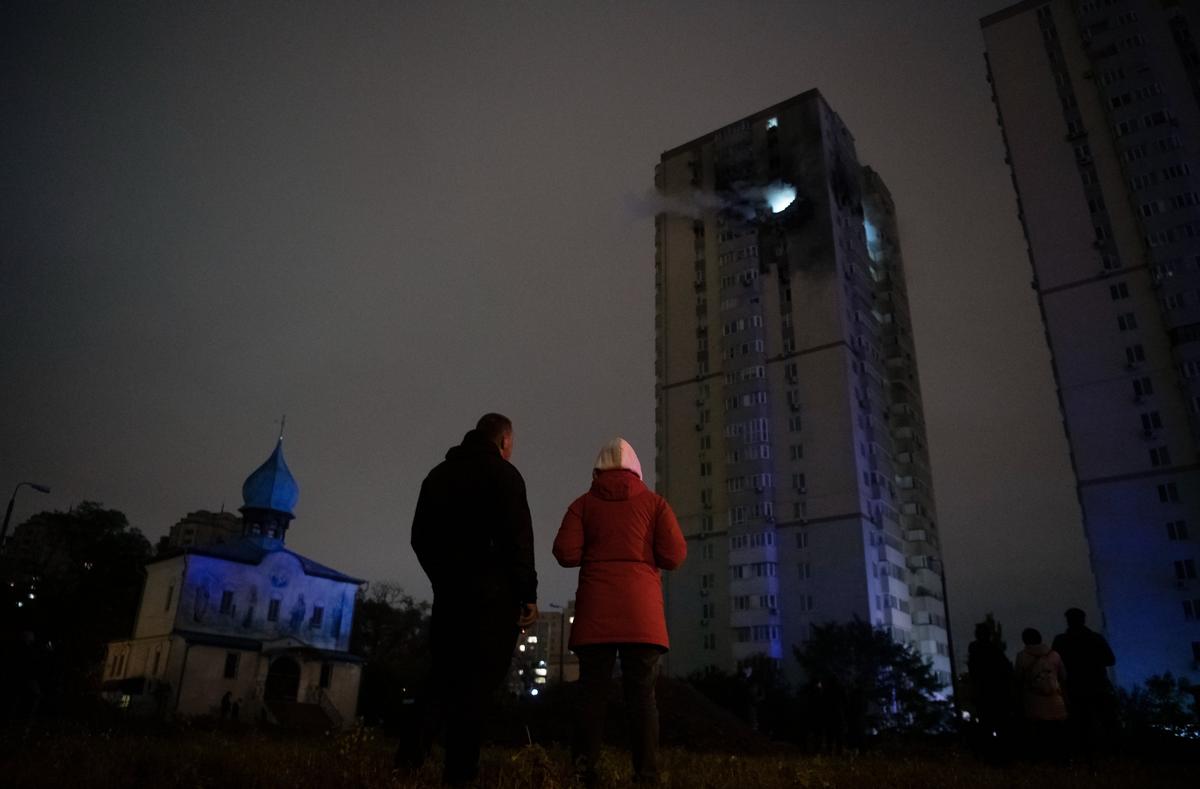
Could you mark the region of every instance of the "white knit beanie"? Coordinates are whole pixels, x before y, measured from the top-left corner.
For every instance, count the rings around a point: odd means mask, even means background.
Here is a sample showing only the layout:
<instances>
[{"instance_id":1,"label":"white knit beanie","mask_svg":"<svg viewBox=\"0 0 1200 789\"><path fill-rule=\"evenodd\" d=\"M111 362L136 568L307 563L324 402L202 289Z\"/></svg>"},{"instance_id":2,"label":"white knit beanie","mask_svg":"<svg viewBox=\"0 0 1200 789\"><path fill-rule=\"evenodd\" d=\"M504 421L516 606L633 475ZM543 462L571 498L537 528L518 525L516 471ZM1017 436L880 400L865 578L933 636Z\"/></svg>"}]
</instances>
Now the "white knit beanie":
<instances>
[{"instance_id":1,"label":"white knit beanie","mask_svg":"<svg viewBox=\"0 0 1200 789\"><path fill-rule=\"evenodd\" d=\"M640 478L642 477L642 470L640 462L633 448L625 439L617 437L607 442L601 449L597 457L594 467L597 471L616 469L626 469L632 471Z\"/></svg>"}]
</instances>

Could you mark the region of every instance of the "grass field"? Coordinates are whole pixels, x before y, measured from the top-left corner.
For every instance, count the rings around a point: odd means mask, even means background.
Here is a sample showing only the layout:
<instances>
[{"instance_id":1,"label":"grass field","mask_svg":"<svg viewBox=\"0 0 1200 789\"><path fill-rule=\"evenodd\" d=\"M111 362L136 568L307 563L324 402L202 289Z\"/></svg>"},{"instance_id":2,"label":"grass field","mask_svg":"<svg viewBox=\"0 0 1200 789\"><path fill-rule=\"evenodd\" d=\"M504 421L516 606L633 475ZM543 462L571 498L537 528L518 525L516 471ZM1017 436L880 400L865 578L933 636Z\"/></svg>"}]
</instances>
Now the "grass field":
<instances>
[{"instance_id":1,"label":"grass field","mask_svg":"<svg viewBox=\"0 0 1200 789\"><path fill-rule=\"evenodd\" d=\"M92 787L246 787L299 789L333 787L439 787L438 767L431 763L418 773L392 773L389 762L395 744L371 728L359 728L337 735L302 737L245 729L224 729L177 726L161 731L117 729L87 730L80 726L59 725L52 728L0 731L0 781L4 786L85 789ZM678 748L666 748L661 755L664 787L781 787L910 787L926 789L933 787L1036 787L1040 789L1196 786L1196 766L1130 758L1103 760L1096 768L1017 765L1001 768L986 766L956 747L927 745L901 754L882 747L862 755L814 756L784 751L769 756L697 753ZM572 786L567 754L560 746L489 749L485 752L480 783L484 787L552 789ZM601 774L611 786L628 786L630 775L627 756L618 750L606 751Z\"/></svg>"}]
</instances>

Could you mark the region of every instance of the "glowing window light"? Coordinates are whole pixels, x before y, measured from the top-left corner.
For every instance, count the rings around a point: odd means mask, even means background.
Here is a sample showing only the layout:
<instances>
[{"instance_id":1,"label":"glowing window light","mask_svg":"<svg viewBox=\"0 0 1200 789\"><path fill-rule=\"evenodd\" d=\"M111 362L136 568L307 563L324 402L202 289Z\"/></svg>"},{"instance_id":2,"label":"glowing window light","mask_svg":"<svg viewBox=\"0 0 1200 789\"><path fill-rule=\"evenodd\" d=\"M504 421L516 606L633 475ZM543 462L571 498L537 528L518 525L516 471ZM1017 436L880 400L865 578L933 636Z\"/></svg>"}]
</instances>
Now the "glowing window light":
<instances>
[{"instance_id":1,"label":"glowing window light","mask_svg":"<svg viewBox=\"0 0 1200 789\"><path fill-rule=\"evenodd\" d=\"M575 618L574 616L570 616L569 619L569 624L573 624L575 620Z\"/></svg>"},{"instance_id":2,"label":"glowing window light","mask_svg":"<svg viewBox=\"0 0 1200 789\"><path fill-rule=\"evenodd\" d=\"M537 636L532 636L532 635L527 637L527 643L531 644L535 644L539 642Z\"/></svg>"},{"instance_id":3,"label":"glowing window light","mask_svg":"<svg viewBox=\"0 0 1200 789\"><path fill-rule=\"evenodd\" d=\"M534 674L540 677L544 677L548 675L548 669L544 668L534 668Z\"/></svg>"},{"instance_id":4,"label":"glowing window light","mask_svg":"<svg viewBox=\"0 0 1200 789\"><path fill-rule=\"evenodd\" d=\"M534 679L535 684L547 684L547 678L539 676Z\"/></svg>"},{"instance_id":5,"label":"glowing window light","mask_svg":"<svg viewBox=\"0 0 1200 789\"><path fill-rule=\"evenodd\" d=\"M779 124L778 117L771 117L767 119L766 128L769 129L777 128Z\"/></svg>"},{"instance_id":6,"label":"glowing window light","mask_svg":"<svg viewBox=\"0 0 1200 789\"><path fill-rule=\"evenodd\" d=\"M539 690L536 688L531 688L530 691L530 695L532 696L536 696L539 694Z\"/></svg>"},{"instance_id":7,"label":"glowing window light","mask_svg":"<svg viewBox=\"0 0 1200 789\"><path fill-rule=\"evenodd\" d=\"M773 213L780 213L792 204L796 198L796 189L791 185L776 183L766 188L765 193L766 200L770 206Z\"/></svg>"},{"instance_id":8,"label":"glowing window light","mask_svg":"<svg viewBox=\"0 0 1200 789\"><path fill-rule=\"evenodd\" d=\"M522 652L526 651L526 647L523 643L518 646L519 651Z\"/></svg>"}]
</instances>

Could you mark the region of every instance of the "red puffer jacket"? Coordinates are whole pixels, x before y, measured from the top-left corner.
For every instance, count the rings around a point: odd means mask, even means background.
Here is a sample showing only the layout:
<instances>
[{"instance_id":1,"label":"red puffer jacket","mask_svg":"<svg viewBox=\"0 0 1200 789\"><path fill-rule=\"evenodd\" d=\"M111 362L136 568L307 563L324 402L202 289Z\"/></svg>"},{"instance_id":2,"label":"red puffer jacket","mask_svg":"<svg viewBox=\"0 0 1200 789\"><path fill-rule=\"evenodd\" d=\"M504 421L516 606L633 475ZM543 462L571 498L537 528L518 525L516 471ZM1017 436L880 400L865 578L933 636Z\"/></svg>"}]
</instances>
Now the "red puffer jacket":
<instances>
[{"instance_id":1,"label":"red puffer jacket","mask_svg":"<svg viewBox=\"0 0 1200 789\"><path fill-rule=\"evenodd\" d=\"M649 489L636 474L623 468L597 472L589 492L575 500L568 509L554 543L553 554L562 567L580 567L575 616L569 647L606 643L640 643L669 647L659 569L673 570L682 564L688 551L677 520L667 501Z\"/></svg>"}]
</instances>

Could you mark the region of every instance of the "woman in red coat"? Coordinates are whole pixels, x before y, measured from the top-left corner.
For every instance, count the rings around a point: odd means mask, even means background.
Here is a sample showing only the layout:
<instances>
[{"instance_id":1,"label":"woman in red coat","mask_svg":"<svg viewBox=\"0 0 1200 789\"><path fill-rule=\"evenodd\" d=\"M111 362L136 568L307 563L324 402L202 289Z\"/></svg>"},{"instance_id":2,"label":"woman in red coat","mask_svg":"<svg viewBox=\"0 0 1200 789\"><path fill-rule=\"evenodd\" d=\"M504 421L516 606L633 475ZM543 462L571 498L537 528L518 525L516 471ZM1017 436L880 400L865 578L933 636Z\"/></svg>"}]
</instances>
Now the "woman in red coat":
<instances>
[{"instance_id":1,"label":"woman in red coat","mask_svg":"<svg viewBox=\"0 0 1200 789\"><path fill-rule=\"evenodd\" d=\"M554 542L553 555L563 567L580 567L575 614L569 645L580 661L580 701L573 751L586 785L594 785L603 729L606 698L616 657L620 656L624 695L630 718L632 755L635 781L657 782L658 719L654 691L659 656L669 647L659 569L676 569L686 558L686 544L674 514L667 502L643 484L640 463L631 445L617 437L603 446L596 461L590 490L570 505Z\"/></svg>"}]
</instances>

